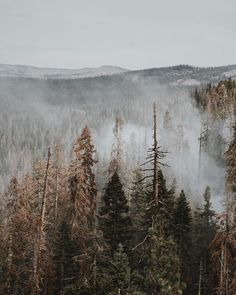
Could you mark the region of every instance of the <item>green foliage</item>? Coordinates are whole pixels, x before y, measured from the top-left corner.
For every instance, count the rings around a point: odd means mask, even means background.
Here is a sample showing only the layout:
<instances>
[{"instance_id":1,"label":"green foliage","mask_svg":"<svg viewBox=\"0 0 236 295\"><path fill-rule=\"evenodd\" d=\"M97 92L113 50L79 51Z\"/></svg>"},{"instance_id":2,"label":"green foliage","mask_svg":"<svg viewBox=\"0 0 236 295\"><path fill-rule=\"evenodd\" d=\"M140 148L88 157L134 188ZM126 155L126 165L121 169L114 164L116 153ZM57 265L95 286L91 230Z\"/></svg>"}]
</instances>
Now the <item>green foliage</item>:
<instances>
[{"instance_id":1,"label":"green foliage","mask_svg":"<svg viewBox=\"0 0 236 295\"><path fill-rule=\"evenodd\" d=\"M77 286L79 270L79 265L74 261L73 257L78 256L78 246L74 243L76 242L71 240L70 230L68 225L66 221L62 221L58 229L58 236L55 242L54 247L54 261L56 276L56 291L58 295L61 292L67 292L67 294L75 294L71 291Z\"/></svg>"},{"instance_id":2,"label":"green foliage","mask_svg":"<svg viewBox=\"0 0 236 295\"><path fill-rule=\"evenodd\" d=\"M100 269L98 284L98 289L99 294L111 294L109 295L116 294L129 294L131 287L131 267L130 269L128 258L124 251L122 244L118 244L117 250L114 254L112 260L111 259L106 268Z\"/></svg>"},{"instance_id":3,"label":"green foliage","mask_svg":"<svg viewBox=\"0 0 236 295\"><path fill-rule=\"evenodd\" d=\"M177 249L176 244L173 239L169 237L165 237L159 230L157 232L154 228L149 231L150 237L148 243L149 256L147 261L145 282L146 292L148 294L158 294L163 295L176 294L182 294L183 287L181 283L180 270L180 263L179 258L177 254Z\"/></svg>"},{"instance_id":4,"label":"green foliage","mask_svg":"<svg viewBox=\"0 0 236 295\"><path fill-rule=\"evenodd\" d=\"M157 205L153 197L153 191L149 192L147 200L146 209L146 221L148 226L146 227L148 228L152 227L153 221L153 216L157 216L158 215L163 229L167 235L172 235L174 230L173 223L174 202L175 194L175 190L174 186L169 189L168 189L166 185L166 181L161 170L159 170L158 173L158 193L160 201Z\"/></svg>"},{"instance_id":5,"label":"green foliage","mask_svg":"<svg viewBox=\"0 0 236 295\"><path fill-rule=\"evenodd\" d=\"M191 233L192 235L191 221L192 223L191 209L189 203L186 198L184 191L182 190L179 197L177 198L174 213L174 221L175 229L174 234L175 240L177 244L177 248L180 261L181 279L182 282L185 282L187 288L184 292L184 294L188 294L188 288L191 283L191 254L192 238Z\"/></svg>"},{"instance_id":6,"label":"green foliage","mask_svg":"<svg viewBox=\"0 0 236 295\"><path fill-rule=\"evenodd\" d=\"M102 198L102 205L100 211L100 228L102 231L106 242L109 246L112 253L116 251L119 244L124 245L124 249L127 251L130 239L131 221L129 214L129 208L127 200L124 193L120 178L117 172L114 172L111 179L108 183L104 194Z\"/></svg>"},{"instance_id":7,"label":"green foliage","mask_svg":"<svg viewBox=\"0 0 236 295\"><path fill-rule=\"evenodd\" d=\"M140 242L144 236L144 232L145 230L144 226L146 217L147 195L147 190L145 185L142 180L143 176L139 171L135 171L135 172L132 189L131 190L130 214L132 221L132 231L133 237L132 241L135 246L135 242Z\"/></svg>"},{"instance_id":8,"label":"green foliage","mask_svg":"<svg viewBox=\"0 0 236 295\"><path fill-rule=\"evenodd\" d=\"M180 263L177 251L177 246L173 236L174 227L173 223L174 203L174 187L167 189L166 182L161 170L159 170L158 177L158 192L160 203L156 204L153 200L153 195L151 191L149 194L149 198L146 207L146 218L148 221L148 228L145 239L142 244L144 259L145 262L143 264L144 268L141 272L145 282L144 291L148 294L158 294L162 295L173 294L181 294L183 287L181 283Z\"/></svg>"},{"instance_id":9,"label":"green foliage","mask_svg":"<svg viewBox=\"0 0 236 295\"><path fill-rule=\"evenodd\" d=\"M197 287L199 279L199 269L200 261L202 261L202 284L201 289L206 290L207 294L211 294L210 291L214 288L214 284L212 282L212 269L209 248L209 246L214 237L216 232L216 228L215 213L213 209L212 209L210 188L208 186L204 193L204 203L203 208L199 209L195 212L193 227L193 242L192 257L194 258L193 263L193 273L192 278L193 282L192 284L193 288L193 292L197 293Z\"/></svg>"},{"instance_id":10,"label":"green foliage","mask_svg":"<svg viewBox=\"0 0 236 295\"><path fill-rule=\"evenodd\" d=\"M13 177L6 195L9 201L6 214L0 215L0 294L28 295L33 293L35 251L40 220L39 215L42 198L42 190L46 192L46 205L43 232L42 259L40 271L40 286L37 291L37 295L96 295L181 295L198 295L199 269L199 262L202 262L201 271L202 279L200 290L206 295L212 294L214 287L211 278L211 269L209 253L209 245L215 235L215 214L212 210L210 188L206 188L203 207L196 212L193 221L190 206L183 190L175 200L175 187L168 187L162 171L157 166L158 175L149 175L154 182L144 182L142 174L136 170L129 201L126 197L121 180L121 175L115 170L108 182L101 198L98 200L93 167L96 162L93 158L94 150L89 129L85 127L74 147L74 156L69 167L61 169L59 157L56 164L49 164L48 181L45 177L45 161L35 161L32 176L27 177L20 183ZM216 249L218 255L220 252L222 243L218 243Z\"/></svg>"}]
</instances>

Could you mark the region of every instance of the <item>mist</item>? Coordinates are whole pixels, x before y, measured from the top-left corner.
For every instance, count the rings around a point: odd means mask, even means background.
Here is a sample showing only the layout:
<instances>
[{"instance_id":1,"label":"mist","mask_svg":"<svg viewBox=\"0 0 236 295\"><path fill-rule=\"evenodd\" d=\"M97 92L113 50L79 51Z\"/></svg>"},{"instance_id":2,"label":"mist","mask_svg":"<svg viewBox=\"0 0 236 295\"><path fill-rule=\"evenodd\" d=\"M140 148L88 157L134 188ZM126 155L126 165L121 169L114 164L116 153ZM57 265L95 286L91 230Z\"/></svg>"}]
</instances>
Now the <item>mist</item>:
<instances>
[{"instance_id":1,"label":"mist","mask_svg":"<svg viewBox=\"0 0 236 295\"><path fill-rule=\"evenodd\" d=\"M117 117L123 118L124 124L122 132L123 150L123 156L127 174L127 181L132 181L132 171L145 161L147 150L152 144L152 106L155 101L157 108L158 132L159 144L167 154L164 162L169 166L162 169L170 185L175 178L177 193L183 188L191 199L193 204L200 205L205 186L210 186L212 191L214 207L219 211L222 206L221 201L224 194L225 178L225 170L222 159L218 159L213 153L202 151L200 162L199 157L199 137L205 119L196 107L191 96L192 87L186 87L165 85L151 76L137 74L132 76L126 76L116 75L112 77L103 77L72 80L59 80L15 79L0 79L1 94L0 98L1 148L1 160L0 167L2 191L13 174L20 176L30 171L33 161L38 157L44 157L48 146L54 146L57 142L61 144L68 160L74 142L83 127L87 124L91 130L99 159L104 163L104 171L108 165L114 139L112 131ZM220 122L216 132L221 132L220 136L225 139L225 148L229 137L227 122ZM218 154L223 154L222 147L215 146L214 150L221 149Z\"/></svg>"}]
</instances>

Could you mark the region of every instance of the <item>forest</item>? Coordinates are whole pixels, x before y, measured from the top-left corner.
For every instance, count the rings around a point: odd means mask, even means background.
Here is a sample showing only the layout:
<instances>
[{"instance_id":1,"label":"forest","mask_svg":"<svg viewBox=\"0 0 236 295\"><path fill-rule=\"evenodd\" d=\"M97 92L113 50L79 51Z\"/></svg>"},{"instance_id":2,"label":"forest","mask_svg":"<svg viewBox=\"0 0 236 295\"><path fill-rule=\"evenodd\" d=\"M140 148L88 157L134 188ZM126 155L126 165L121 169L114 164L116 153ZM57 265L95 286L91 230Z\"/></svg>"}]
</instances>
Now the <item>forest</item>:
<instances>
[{"instance_id":1,"label":"forest","mask_svg":"<svg viewBox=\"0 0 236 295\"><path fill-rule=\"evenodd\" d=\"M2 184L0 215L0 295L66 295L85 294L110 295L115 294L128 295L236 295L236 289L236 84L236 80L226 79L214 84L210 83L189 89L171 90L151 84L150 80L136 99L135 95L139 88L132 90L127 83L120 94L111 89L116 106L120 105L119 112L112 111L113 100L102 101L102 113L93 107L94 101L88 100L89 94L85 91L85 98L80 98L80 108L76 109L76 97L72 96L72 110L68 110L62 97L49 95L49 102L42 102L39 92L40 103L36 100L31 102L23 95L16 104L20 109L12 110L6 99L1 102L9 112L2 112L1 145L0 150L1 158ZM141 100L142 95L149 97L157 90L162 100ZM19 84L22 91L28 91L28 87L39 87L31 80L25 88ZM91 90L92 95L98 91L103 95L102 87L99 81L96 89ZM55 111L54 116L45 112L45 105ZM35 116L30 114L36 105L40 110ZM106 133L114 138L105 145ZM129 101L121 98L123 93L131 97ZM29 112L20 108L23 100ZM54 83L49 89L60 87ZM104 120L107 126L99 126ZM21 92L9 94L14 97ZM93 115L88 119L89 109ZM79 134L68 144L80 129ZM11 116L13 111L18 115Z\"/></svg>"}]
</instances>

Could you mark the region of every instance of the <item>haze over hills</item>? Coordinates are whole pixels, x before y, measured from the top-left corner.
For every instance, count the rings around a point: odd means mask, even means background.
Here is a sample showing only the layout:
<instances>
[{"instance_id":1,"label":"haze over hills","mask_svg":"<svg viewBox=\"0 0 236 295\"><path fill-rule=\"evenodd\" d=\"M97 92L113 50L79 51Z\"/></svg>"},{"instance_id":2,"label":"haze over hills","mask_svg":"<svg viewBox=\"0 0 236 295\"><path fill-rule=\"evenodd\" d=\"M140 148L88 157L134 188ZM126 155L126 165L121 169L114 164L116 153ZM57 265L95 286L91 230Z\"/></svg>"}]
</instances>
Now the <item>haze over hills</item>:
<instances>
[{"instance_id":1,"label":"haze over hills","mask_svg":"<svg viewBox=\"0 0 236 295\"><path fill-rule=\"evenodd\" d=\"M141 71L134 72L130 72L126 73L127 75L132 74L138 73L139 75L141 72L144 77L156 77L160 83L169 85L174 86L192 86L196 85L205 84L209 82L216 83L221 80L226 79L230 77L232 78L236 78L236 65L230 65L215 67L196 67L188 65L179 65L175 66L159 68L145 69Z\"/></svg>"},{"instance_id":2,"label":"haze over hills","mask_svg":"<svg viewBox=\"0 0 236 295\"><path fill-rule=\"evenodd\" d=\"M70 69L50 68L43 68L31 66L20 65L16 65L0 64L0 77L18 77L27 78L50 79L72 79L101 76L116 74L126 72L127 70L120 67L110 66L106 66L106 65L95 68Z\"/></svg>"},{"instance_id":3,"label":"haze over hills","mask_svg":"<svg viewBox=\"0 0 236 295\"><path fill-rule=\"evenodd\" d=\"M174 198L184 190L192 208L200 208L204 202L202 196L207 191L211 193L213 209L218 212L222 211L222 201L225 195L225 178L227 174L227 167L225 163L225 152L232 138L232 119L229 102L235 101L236 89L234 80L218 81L231 77L235 78L236 66L230 66L210 68L197 68L186 65L131 71L109 67L101 69L72 70L37 69L30 67L19 68L18 66L2 67L0 79L0 210L6 206L4 191L10 188L9 183L10 179L17 179L21 182L32 174L32 181L38 186L27 185L23 191L37 192L44 176L46 155L49 146L52 153L52 161L48 159L48 166L53 179L57 179L56 172L65 163L70 168L62 168L61 181L56 181L51 188L55 188L55 194L49 190L48 198L57 196L57 187L67 191L71 181L71 167L82 160L74 155L78 145L85 142L85 137L78 137L82 130L91 130L92 142L89 149L97 153L93 155L96 163L96 185L101 195L109 179L108 174L114 155L119 163L122 184L126 195L131 196L134 179L134 171L145 171L144 177L150 177L150 160L147 160L147 151L153 150L153 102L156 106L158 151L163 151L165 156L159 158L164 165L160 164L164 177L162 181L166 185L161 187L161 192L172 192ZM214 110L222 106L221 116L215 118L208 105ZM150 183L146 182L144 187L150 187ZM213 92L206 93L207 88Z\"/></svg>"},{"instance_id":4,"label":"haze over hills","mask_svg":"<svg viewBox=\"0 0 236 295\"><path fill-rule=\"evenodd\" d=\"M83 126L88 125L92 131L96 146L101 154L101 159L108 160L113 137L112 131L116 117L122 117L124 121L124 130L125 152L128 158L127 162L137 163L145 159L147 147L151 144L152 116L152 103L156 100L158 110L159 132L161 144L171 152L167 158L167 162L172 162L168 174L177 178L181 186L187 190L191 187L192 195L197 195L199 187L196 183L198 161L199 143L198 139L204 119L193 104L191 94L195 87L202 87L210 82L215 83L230 76L236 77L236 66L232 65L220 67L200 68L184 65L162 68L155 68L136 71L130 71L115 67L101 67L97 69L70 70L56 69L41 69L32 67L0 65L0 137L3 143L0 148L0 182L5 185L14 171L28 172L34 159L45 154L47 146L60 142L69 154L71 145ZM206 168L204 182L201 189L206 185L214 183L213 197L218 198L223 187L224 171L221 166L225 146L218 146L214 151L213 155L208 159L210 164ZM172 142L183 132L189 152L179 157L178 144ZM169 112L175 134L168 137L163 124L167 110ZM226 140L227 121L221 129L219 136ZM180 162L187 167L182 171L183 175L178 174ZM132 146L135 151L129 149L131 138L135 138L136 144ZM131 154L136 155L131 162ZM139 135L142 129L143 136ZM214 185L217 179L218 186ZM191 167L195 167L194 172Z\"/></svg>"},{"instance_id":5,"label":"haze over hills","mask_svg":"<svg viewBox=\"0 0 236 295\"><path fill-rule=\"evenodd\" d=\"M236 40L233 36L236 29L236 1L204 0L192 1L132 0L68 1L64 0L18 1L0 0L0 147L0 295L216 295L236 295Z\"/></svg>"},{"instance_id":6,"label":"haze over hills","mask_svg":"<svg viewBox=\"0 0 236 295\"><path fill-rule=\"evenodd\" d=\"M0 64L0 77L23 78L48 79L63 79L67 80L74 79L92 78L104 76L119 75L125 76L134 79L134 80L142 77L140 76L154 78L163 84L167 84L173 86L191 86L205 84L206 81L214 83L219 82L217 81L231 77L236 79L236 65L231 65L216 67L197 67L186 65L181 65L166 67L146 69L136 70L128 70L121 67L107 65L94 68L71 69L49 68L43 68L31 66Z\"/></svg>"}]
</instances>

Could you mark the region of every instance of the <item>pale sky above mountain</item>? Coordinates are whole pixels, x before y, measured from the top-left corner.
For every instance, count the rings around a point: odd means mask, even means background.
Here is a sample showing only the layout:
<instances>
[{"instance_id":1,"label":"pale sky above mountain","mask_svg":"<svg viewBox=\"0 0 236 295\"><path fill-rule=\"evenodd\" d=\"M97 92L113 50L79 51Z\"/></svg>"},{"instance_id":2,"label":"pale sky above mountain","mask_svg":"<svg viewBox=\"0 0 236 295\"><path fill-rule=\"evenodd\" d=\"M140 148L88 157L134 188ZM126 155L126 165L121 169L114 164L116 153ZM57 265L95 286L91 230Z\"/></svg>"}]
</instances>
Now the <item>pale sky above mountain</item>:
<instances>
[{"instance_id":1,"label":"pale sky above mountain","mask_svg":"<svg viewBox=\"0 0 236 295\"><path fill-rule=\"evenodd\" d=\"M32 65L46 67L55 67L74 68L91 67L103 65L116 65L131 69L155 67L178 64L189 64L201 66L236 64L236 0L110 0L0 0L0 63Z\"/></svg>"}]
</instances>

